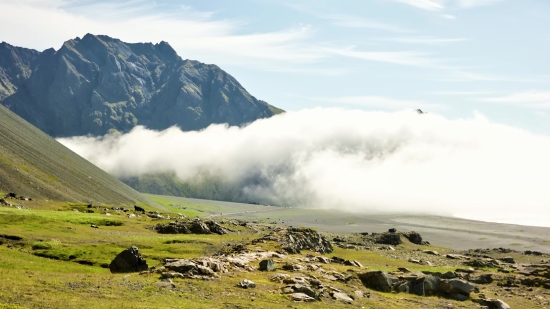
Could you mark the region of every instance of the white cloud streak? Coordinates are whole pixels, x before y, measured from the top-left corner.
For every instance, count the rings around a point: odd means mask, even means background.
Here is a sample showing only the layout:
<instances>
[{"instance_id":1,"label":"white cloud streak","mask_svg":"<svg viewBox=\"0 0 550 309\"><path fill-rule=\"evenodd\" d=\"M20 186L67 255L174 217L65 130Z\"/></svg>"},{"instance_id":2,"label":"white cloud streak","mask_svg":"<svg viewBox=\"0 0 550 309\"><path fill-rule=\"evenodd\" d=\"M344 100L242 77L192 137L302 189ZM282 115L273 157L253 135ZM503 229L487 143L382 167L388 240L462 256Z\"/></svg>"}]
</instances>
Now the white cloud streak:
<instances>
[{"instance_id":1,"label":"white cloud streak","mask_svg":"<svg viewBox=\"0 0 550 309\"><path fill-rule=\"evenodd\" d=\"M486 102L505 103L519 106L523 107L539 109L550 109L550 91L543 91L531 90L525 92L515 93L507 96L487 98L481 100Z\"/></svg>"},{"instance_id":2,"label":"white cloud streak","mask_svg":"<svg viewBox=\"0 0 550 309\"><path fill-rule=\"evenodd\" d=\"M412 110L420 108L426 110L440 110L445 108L440 104L426 102L422 100L410 100L398 99L380 96L345 96L343 97L325 97L307 98L310 100L321 103L329 103L341 105L346 105L371 108L379 110L387 110L391 111L400 110Z\"/></svg>"},{"instance_id":3,"label":"white cloud streak","mask_svg":"<svg viewBox=\"0 0 550 309\"><path fill-rule=\"evenodd\" d=\"M443 1L439 0L392 0L395 2L401 3L412 6L418 8L430 11L439 11L444 9Z\"/></svg>"},{"instance_id":4,"label":"white cloud streak","mask_svg":"<svg viewBox=\"0 0 550 309\"><path fill-rule=\"evenodd\" d=\"M486 6L495 4L504 0L458 0L458 6L461 8L465 8L465 9L477 7L482 6Z\"/></svg>"},{"instance_id":5,"label":"white cloud streak","mask_svg":"<svg viewBox=\"0 0 550 309\"><path fill-rule=\"evenodd\" d=\"M443 38L431 37L427 36L429 37L410 37L388 38L382 38L377 40L384 41L404 43L408 43L429 44L434 44L449 43L469 41L471 39L465 38Z\"/></svg>"},{"instance_id":6,"label":"white cloud streak","mask_svg":"<svg viewBox=\"0 0 550 309\"><path fill-rule=\"evenodd\" d=\"M59 140L64 144L105 170L116 175L138 175L142 173L173 171L183 179L193 179L197 173L207 170L231 182L240 182L242 191L253 200L369 213L386 212L475 215L488 221L496 214L515 218L518 210L545 225L550 214L550 196L545 177L549 174L550 138L539 136L511 127L493 123L480 115L467 119L449 120L431 113L422 115L412 112L399 112L393 113L317 109L283 114L272 118L257 121L243 128L214 125L200 132L182 132L176 128L158 132L138 127L126 135L101 138L79 137Z\"/></svg>"},{"instance_id":7,"label":"white cloud streak","mask_svg":"<svg viewBox=\"0 0 550 309\"><path fill-rule=\"evenodd\" d=\"M333 25L346 28L361 28L374 29L392 32L403 33L407 33L414 32L413 30L400 27L390 24L370 19L349 15L317 15L318 18L326 19L331 20Z\"/></svg>"},{"instance_id":8,"label":"white cloud streak","mask_svg":"<svg viewBox=\"0 0 550 309\"><path fill-rule=\"evenodd\" d=\"M410 51L400 51L396 52L392 51L358 51L353 48L335 49L327 48L324 50L337 55L371 61L390 63L409 66L426 67L433 67L431 68L443 67L441 63L437 60L430 58L428 54Z\"/></svg>"}]
</instances>

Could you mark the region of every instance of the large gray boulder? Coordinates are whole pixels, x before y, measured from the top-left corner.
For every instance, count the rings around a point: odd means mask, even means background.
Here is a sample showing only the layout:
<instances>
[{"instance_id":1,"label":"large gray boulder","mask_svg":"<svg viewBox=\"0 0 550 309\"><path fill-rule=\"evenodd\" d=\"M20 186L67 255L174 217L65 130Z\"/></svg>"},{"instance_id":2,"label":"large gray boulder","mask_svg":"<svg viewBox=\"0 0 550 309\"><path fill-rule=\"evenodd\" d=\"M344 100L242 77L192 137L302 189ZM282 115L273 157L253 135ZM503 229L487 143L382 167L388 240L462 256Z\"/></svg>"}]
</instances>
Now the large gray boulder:
<instances>
[{"instance_id":1,"label":"large gray boulder","mask_svg":"<svg viewBox=\"0 0 550 309\"><path fill-rule=\"evenodd\" d=\"M465 297L465 299L468 299L471 292L473 292L476 288L475 286L468 282L464 280L460 279L441 279L438 288L438 290L449 295L453 298L460 300L464 300L460 295Z\"/></svg>"},{"instance_id":2,"label":"large gray boulder","mask_svg":"<svg viewBox=\"0 0 550 309\"><path fill-rule=\"evenodd\" d=\"M180 273L186 273L196 269L197 265L189 260L181 259L180 260L176 260L165 263L164 266L166 269L174 271Z\"/></svg>"},{"instance_id":3,"label":"large gray boulder","mask_svg":"<svg viewBox=\"0 0 550 309\"><path fill-rule=\"evenodd\" d=\"M109 268L112 273L119 273L138 272L143 271L149 269L145 259L143 259L136 246L133 246L127 249L126 249L117 255L114 260L110 263Z\"/></svg>"},{"instance_id":4,"label":"large gray boulder","mask_svg":"<svg viewBox=\"0 0 550 309\"><path fill-rule=\"evenodd\" d=\"M364 273L358 274L358 278L360 279L364 286L376 290L384 292L391 292L396 284L399 282L398 278L394 276L384 272L380 271L369 271Z\"/></svg>"},{"instance_id":5,"label":"large gray boulder","mask_svg":"<svg viewBox=\"0 0 550 309\"><path fill-rule=\"evenodd\" d=\"M267 260L262 260L259 264L259 270L262 271L274 271L276 270L274 261L271 259L265 259Z\"/></svg>"}]
</instances>

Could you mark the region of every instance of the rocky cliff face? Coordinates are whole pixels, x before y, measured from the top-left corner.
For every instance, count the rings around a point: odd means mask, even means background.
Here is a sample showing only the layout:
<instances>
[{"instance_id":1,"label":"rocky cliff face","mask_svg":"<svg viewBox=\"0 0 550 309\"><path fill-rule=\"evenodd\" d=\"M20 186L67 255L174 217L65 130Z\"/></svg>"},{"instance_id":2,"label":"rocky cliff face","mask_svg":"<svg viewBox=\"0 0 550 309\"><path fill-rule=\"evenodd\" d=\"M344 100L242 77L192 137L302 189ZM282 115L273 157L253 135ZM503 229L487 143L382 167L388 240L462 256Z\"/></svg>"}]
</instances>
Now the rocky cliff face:
<instances>
[{"instance_id":1,"label":"rocky cliff face","mask_svg":"<svg viewBox=\"0 0 550 309\"><path fill-rule=\"evenodd\" d=\"M231 76L216 66L182 59L166 41L157 44L145 43L130 44L105 36L88 35L68 41L58 50L48 49L42 52L14 47L4 42L0 47L0 100L3 105L50 135L56 137L92 134L99 135L114 131L127 132L137 125L143 125L152 129L163 129L176 125L185 130L195 130L204 128L213 123L227 123L231 125L242 125L261 118L269 117L282 111L252 96ZM9 57L3 56L10 53Z\"/></svg>"},{"instance_id":2,"label":"rocky cliff face","mask_svg":"<svg viewBox=\"0 0 550 309\"><path fill-rule=\"evenodd\" d=\"M15 93L27 78L31 75L33 63L40 53L35 50L11 46L3 41L0 45L0 101L1 101Z\"/></svg>"}]
</instances>

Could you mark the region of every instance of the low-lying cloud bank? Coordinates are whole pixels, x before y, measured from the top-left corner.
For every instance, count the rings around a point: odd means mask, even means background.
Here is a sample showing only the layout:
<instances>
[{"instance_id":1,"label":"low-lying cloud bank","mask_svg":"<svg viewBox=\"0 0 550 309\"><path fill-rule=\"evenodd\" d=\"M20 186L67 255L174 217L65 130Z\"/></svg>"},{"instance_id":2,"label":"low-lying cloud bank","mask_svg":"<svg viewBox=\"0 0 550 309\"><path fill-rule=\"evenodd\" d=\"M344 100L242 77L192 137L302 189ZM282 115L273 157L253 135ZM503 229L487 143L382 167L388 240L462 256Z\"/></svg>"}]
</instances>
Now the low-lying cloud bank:
<instances>
[{"instance_id":1,"label":"low-lying cloud bank","mask_svg":"<svg viewBox=\"0 0 550 309\"><path fill-rule=\"evenodd\" d=\"M101 137L78 137L59 139L60 142L108 172L120 177L136 176L146 173L173 172L186 181L205 171L233 183L239 183L245 196L271 204L290 204L349 211L415 213L465 216L490 221L499 221L539 225L549 225L541 220L550 217L550 193L547 180L550 174L550 138L536 135L513 127L492 123L480 114L468 119L450 120L437 115L412 112L372 112L331 109L315 109L288 113L255 122L243 128L213 125L200 132L183 132L174 127L160 132L138 127L126 134ZM521 222L519 214L525 217Z\"/></svg>"}]
</instances>

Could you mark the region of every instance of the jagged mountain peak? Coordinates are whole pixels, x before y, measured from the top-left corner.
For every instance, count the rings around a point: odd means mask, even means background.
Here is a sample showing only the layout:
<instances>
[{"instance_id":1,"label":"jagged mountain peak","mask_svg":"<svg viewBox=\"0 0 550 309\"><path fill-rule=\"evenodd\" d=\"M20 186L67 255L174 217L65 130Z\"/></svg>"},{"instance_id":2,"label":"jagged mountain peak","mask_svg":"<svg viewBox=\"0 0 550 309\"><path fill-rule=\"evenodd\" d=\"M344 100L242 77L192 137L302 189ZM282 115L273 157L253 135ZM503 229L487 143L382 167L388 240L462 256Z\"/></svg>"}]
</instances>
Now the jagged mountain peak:
<instances>
[{"instance_id":1,"label":"jagged mountain peak","mask_svg":"<svg viewBox=\"0 0 550 309\"><path fill-rule=\"evenodd\" d=\"M143 125L153 129L163 129L176 125L185 130L195 130L204 128L213 123L227 123L231 125L242 125L260 118L269 117L281 111L262 101L258 100L247 92L238 81L217 66L205 64L194 60L183 60L168 42L150 43L129 43L104 35L96 35L88 33L84 37L71 39L65 42L59 50L50 49L36 54L26 69L29 74L22 79L19 87L13 87L0 98L0 102L33 124L52 136L99 135L114 131L127 132L137 125ZM0 74L13 60L6 64L0 64Z\"/></svg>"}]
</instances>

